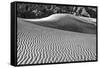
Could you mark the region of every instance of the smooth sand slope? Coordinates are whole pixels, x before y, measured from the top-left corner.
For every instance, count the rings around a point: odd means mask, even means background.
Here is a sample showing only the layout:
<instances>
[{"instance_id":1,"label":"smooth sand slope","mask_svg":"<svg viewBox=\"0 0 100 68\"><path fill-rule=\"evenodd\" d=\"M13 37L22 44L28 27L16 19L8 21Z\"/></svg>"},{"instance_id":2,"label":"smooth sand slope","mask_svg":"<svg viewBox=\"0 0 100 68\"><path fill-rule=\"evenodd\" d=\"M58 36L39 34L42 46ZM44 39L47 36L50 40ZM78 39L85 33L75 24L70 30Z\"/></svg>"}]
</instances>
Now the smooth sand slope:
<instances>
[{"instance_id":1,"label":"smooth sand slope","mask_svg":"<svg viewBox=\"0 0 100 68\"><path fill-rule=\"evenodd\" d=\"M67 31L66 29L66 31L58 29L46 27L32 23L28 22L23 19L18 18L17 22L18 24L18 26L17 31L18 29L17 36L17 47L18 45L17 51L17 55L18 61L17 59L18 65L29 64L34 64L49 63L64 62L81 61L96 60L96 34L81 33L77 32Z\"/></svg>"},{"instance_id":2,"label":"smooth sand slope","mask_svg":"<svg viewBox=\"0 0 100 68\"><path fill-rule=\"evenodd\" d=\"M55 28L63 30L75 31L76 32L86 33L95 34L96 32L96 19L81 17L68 14L54 14L50 16L45 18L39 19L25 19L23 20L34 24L35 24L43 26Z\"/></svg>"}]
</instances>

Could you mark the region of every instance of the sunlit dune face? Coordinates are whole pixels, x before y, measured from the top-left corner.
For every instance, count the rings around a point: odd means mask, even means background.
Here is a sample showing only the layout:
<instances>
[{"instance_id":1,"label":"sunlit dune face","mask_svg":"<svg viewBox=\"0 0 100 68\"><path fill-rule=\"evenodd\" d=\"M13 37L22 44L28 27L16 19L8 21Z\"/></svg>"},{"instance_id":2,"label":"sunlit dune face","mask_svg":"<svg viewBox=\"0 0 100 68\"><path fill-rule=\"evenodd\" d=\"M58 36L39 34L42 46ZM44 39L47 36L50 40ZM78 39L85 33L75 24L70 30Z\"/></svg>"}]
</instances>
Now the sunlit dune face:
<instances>
[{"instance_id":1,"label":"sunlit dune face","mask_svg":"<svg viewBox=\"0 0 100 68\"><path fill-rule=\"evenodd\" d=\"M31 21L57 21L63 19L64 21L64 18L68 17L67 18L69 17L82 20L83 21L85 21L89 23L90 22L96 22L96 19L83 17L76 16L69 14L60 13L56 14L53 14L47 17L42 18L38 19L26 19L24 20Z\"/></svg>"},{"instance_id":2,"label":"sunlit dune face","mask_svg":"<svg viewBox=\"0 0 100 68\"><path fill-rule=\"evenodd\" d=\"M54 15L50 15L50 16L39 19L26 19L24 20L31 21L56 21L60 19L65 17L65 16L69 14L52 14Z\"/></svg>"},{"instance_id":3,"label":"sunlit dune face","mask_svg":"<svg viewBox=\"0 0 100 68\"><path fill-rule=\"evenodd\" d=\"M70 31L79 32L83 33L96 34L96 26L92 20L90 19L88 19L76 16L68 14L55 14L51 15L51 16L39 19L21 19L27 22L39 25L43 26L48 27L59 29L67 31L67 30Z\"/></svg>"}]
</instances>

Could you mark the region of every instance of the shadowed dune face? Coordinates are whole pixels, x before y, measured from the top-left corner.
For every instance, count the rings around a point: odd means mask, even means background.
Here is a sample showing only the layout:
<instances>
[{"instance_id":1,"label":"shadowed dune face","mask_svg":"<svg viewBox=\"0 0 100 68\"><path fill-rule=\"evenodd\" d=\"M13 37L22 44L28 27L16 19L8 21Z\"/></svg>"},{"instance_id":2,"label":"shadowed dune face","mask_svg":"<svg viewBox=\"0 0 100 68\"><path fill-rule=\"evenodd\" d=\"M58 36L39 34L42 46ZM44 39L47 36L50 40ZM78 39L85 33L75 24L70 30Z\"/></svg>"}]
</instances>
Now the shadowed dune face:
<instances>
[{"instance_id":1,"label":"shadowed dune face","mask_svg":"<svg viewBox=\"0 0 100 68\"><path fill-rule=\"evenodd\" d=\"M28 22L24 21L26 20L21 19L17 19L17 27L18 25L17 30L17 63L18 63L17 65L29 64L33 64L50 63L65 62L82 61L96 60L96 35L94 34L87 34L75 32L59 30L58 29L50 28L38 25L35 25L39 22L36 22L35 24ZM51 27L51 24L50 25Z\"/></svg>"},{"instance_id":2,"label":"shadowed dune face","mask_svg":"<svg viewBox=\"0 0 100 68\"><path fill-rule=\"evenodd\" d=\"M83 19L80 17L67 14L55 14L53 15L52 15L48 17L41 19L33 20L35 19L23 19L23 20L28 22L31 23L43 26L48 27L59 29L67 31L67 30L76 32L85 33L92 34L96 34L96 27L95 23L97 23L89 19Z\"/></svg>"}]
</instances>

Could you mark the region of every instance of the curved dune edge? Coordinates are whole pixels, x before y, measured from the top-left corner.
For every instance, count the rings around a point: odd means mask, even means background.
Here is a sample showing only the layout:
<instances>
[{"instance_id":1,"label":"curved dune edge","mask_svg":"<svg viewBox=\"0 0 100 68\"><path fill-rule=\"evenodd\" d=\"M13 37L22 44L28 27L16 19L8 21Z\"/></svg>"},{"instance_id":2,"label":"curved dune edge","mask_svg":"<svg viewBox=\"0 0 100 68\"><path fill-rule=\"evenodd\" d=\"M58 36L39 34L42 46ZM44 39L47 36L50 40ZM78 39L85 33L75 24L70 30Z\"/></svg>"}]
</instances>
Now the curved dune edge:
<instances>
[{"instance_id":1,"label":"curved dune edge","mask_svg":"<svg viewBox=\"0 0 100 68\"><path fill-rule=\"evenodd\" d=\"M26 19L18 18L18 20L21 20L31 23L43 26L48 27L59 29L67 31L67 30L70 31L78 32L82 33L95 34L96 34L96 22L94 22L90 19L83 18L76 16L75 16L68 14L54 14L50 16L45 18L39 19Z\"/></svg>"},{"instance_id":2,"label":"curved dune edge","mask_svg":"<svg viewBox=\"0 0 100 68\"><path fill-rule=\"evenodd\" d=\"M17 40L17 60L18 58L17 62L18 64L16 65L30 64L34 64L49 63L66 62L79 61L83 61L96 60L96 35L94 34L85 34L73 32L60 30L52 28L49 28L33 24L23 21L17 21L18 25Z\"/></svg>"},{"instance_id":3,"label":"curved dune edge","mask_svg":"<svg viewBox=\"0 0 100 68\"><path fill-rule=\"evenodd\" d=\"M45 21L56 21L60 19L61 18L68 16L74 17L75 18L86 22L92 24L96 25L96 19L94 18L90 18L78 16L76 16L69 14L59 13L61 14L57 13L59 14L53 14L47 17L38 19L25 19L23 20L36 22Z\"/></svg>"}]
</instances>

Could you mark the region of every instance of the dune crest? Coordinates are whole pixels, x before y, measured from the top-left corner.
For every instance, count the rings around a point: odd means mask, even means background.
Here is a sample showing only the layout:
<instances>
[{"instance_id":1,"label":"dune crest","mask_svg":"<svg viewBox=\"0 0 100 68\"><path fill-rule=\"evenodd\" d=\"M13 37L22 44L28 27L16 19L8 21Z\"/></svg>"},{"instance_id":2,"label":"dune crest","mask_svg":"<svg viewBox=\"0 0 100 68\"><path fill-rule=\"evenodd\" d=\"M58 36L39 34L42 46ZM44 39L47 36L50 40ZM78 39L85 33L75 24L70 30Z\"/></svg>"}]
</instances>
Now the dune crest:
<instances>
[{"instance_id":1,"label":"dune crest","mask_svg":"<svg viewBox=\"0 0 100 68\"><path fill-rule=\"evenodd\" d=\"M53 14L47 17L42 18L38 19L26 19L24 20L31 21L35 21L33 22L38 21L56 21L67 16L69 16L73 17L77 19L80 19L86 21L92 22L96 22L96 19L92 18L83 17L75 16L71 14L57 13L59 14ZM91 22L91 24L92 24L92 23Z\"/></svg>"},{"instance_id":2,"label":"dune crest","mask_svg":"<svg viewBox=\"0 0 100 68\"><path fill-rule=\"evenodd\" d=\"M45 18L37 19L20 19L22 20L30 23L39 25L47 27L56 28L57 29L66 30L67 32L67 30L76 32L87 33L92 34L96 34L96 22L90 18L87 19L87 18L76 16L68 14L54 14L50 16Z\"/></svg>"}]
</instances>

